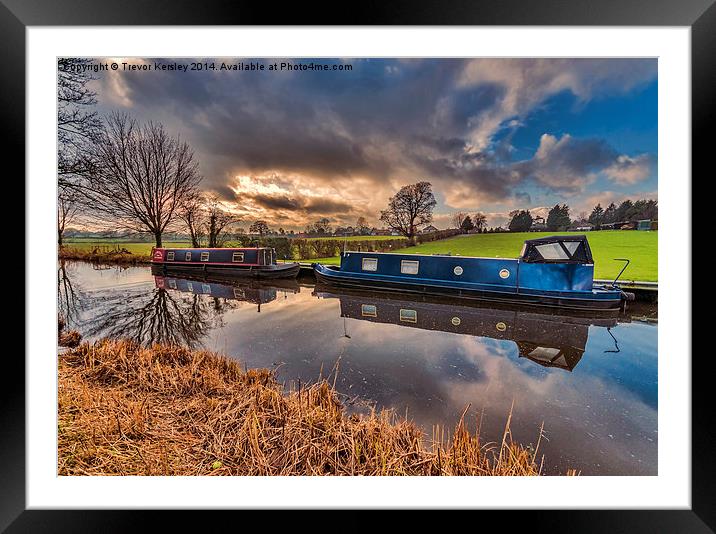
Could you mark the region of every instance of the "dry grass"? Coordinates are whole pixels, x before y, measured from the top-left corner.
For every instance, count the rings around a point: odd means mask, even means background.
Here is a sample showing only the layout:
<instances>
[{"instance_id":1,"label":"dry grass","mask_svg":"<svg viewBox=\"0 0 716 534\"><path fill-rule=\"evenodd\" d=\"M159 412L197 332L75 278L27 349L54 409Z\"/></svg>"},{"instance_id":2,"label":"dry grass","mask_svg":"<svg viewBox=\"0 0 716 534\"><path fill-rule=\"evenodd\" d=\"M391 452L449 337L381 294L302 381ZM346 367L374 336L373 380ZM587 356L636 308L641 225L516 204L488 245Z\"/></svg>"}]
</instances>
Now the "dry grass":
<instances>
[{"instance_id":1,"label":"dry grass","mask_svg":"<svg viewBox=\"0 0 716 534\"><path fill-rule=\"evenodd\" d=\"M146 264L151 262L151 255L146 255L134 254L126 249L118 246L96 246L88 250L64 246L59 248L58 258L66 260L77 260L94 262L99 263L106 263L130 265L139 264Z\"/></svg>"},{"instance_id":2,"label":"dry grass","mask_svg":"<svg viewBox=\"0 0 716 534\"><path fill-rule=\"evenodd\" d=\"M508 420L501 445L484 444L466 429L463 417L449 439L435 438L445 433L437 429L431 442L412 422L398 419L393 412L384 411L362 416L346 414L333 387L326 380L286 392L269 370L244 370L235 361L210 353L165 346L145 348L128 341L104 340L95 344L85 343L59 356L58 474L64 475L540 475L535 452L511 442Z\"/></svg>"}]
</instances>

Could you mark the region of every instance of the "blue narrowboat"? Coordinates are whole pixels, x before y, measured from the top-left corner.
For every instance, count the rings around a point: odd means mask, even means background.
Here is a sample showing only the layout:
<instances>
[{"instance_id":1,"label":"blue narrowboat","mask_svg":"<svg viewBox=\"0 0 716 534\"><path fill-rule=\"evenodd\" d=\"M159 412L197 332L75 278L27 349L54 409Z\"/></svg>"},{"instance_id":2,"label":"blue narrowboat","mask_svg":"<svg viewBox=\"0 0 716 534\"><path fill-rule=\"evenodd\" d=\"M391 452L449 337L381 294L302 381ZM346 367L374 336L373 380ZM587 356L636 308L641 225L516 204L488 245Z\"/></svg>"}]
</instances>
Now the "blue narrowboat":
<instances>
[{"instance_id":1,"label":"blue narrowboat","mask_svg":"<svg viewBox=\"0 0 716 534\"><path fill-rule=\"evenodd\" d=\"M159 266L168 271L203 273L265 279L280 278L295 278L300 270L299 263L277 263L275 249L264 247L252 248L152 248L152 266Z\"/></svg>"},{"instance_id":2,"label":"blue narrowboat","mask_svg":"<svg viewBox=\"0 0 716 534\"><path fill-rule=\"evenodd\" d=\"M633 299L633 295L624 292L615 284L599 286L593 283L594 263L588 242L585 235L548 236L525 241L520 257L515 259L438 255L423 255L350 251L342 253L340 267L313 263L317 281L340 287L365 288L412 292L435 295L444 295L507 302L516 302L569 309L594 310L619 310L624 299Z\"/></svg>"}]
</instances>

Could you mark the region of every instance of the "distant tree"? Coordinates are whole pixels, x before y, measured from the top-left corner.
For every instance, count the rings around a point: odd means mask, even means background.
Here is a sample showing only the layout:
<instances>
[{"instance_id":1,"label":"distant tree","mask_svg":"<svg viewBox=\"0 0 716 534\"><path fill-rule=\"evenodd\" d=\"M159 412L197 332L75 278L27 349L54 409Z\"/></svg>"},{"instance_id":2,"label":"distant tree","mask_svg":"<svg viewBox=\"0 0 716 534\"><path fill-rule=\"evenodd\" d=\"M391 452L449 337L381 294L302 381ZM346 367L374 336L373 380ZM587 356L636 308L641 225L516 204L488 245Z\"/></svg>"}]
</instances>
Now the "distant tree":
<instances>
[{"instance_id":1,"label":"distant tree","mask_svg":"<svg viewBox=\"0 0 716 534\"><path fill-rule=\"evenodd\" d=\"M214 196L209 196L206 201L206 225L208 241L208 247L214 248L218 248L222 247L226 240L226 229L239 220L234 214L224 208L218 198Z\"/></svg>"},{"instance_id":2,"label":"distant tree","mask_svg":"<svg viewBox=\"0 0 716 534\"><path fill-rule=\"evenodd\" d=\"M633 221L650 219L651 220L658 220L658 203L654 200L641 199L634 202L631 212L628 214L629 220Z\"/></svg>"},{"instance_id":3,"label":"distant tree","mask_svg":"<svg viewBox=\"0 0 716 534\"><path fill-rule=\"evenodd\" d=\"M461 229L464 221L467 216L468 218L468 216L465 212L460 211L456 212L452 215L452 224L454 228Z\"/></svg>"},{"instance_id":4,"label":"distant tree","mask_svg":"<svg viewBox=\"0 0 716 534\"><path fill-rule=\"evenodd\" d=\"M65 185L58 185L58 245L63 246L63 237L67 226L76 220L80 210L80 206L77 198L77 194L72 188Z\"/></svg>"},{"instance_id":5,"label":"distant tree","mask_svg":"<svg viewBox=\"0 0 716 534\"><path fill-rule=\"evenodd\" d=\"M476 229L480 230L481 232L484 228L485 229L487 217L482 213L480 211L472 216L472 221Z\"/></svg>"},{"instance_id":6,"label":"distant tree","mask_svg":"<svg viewBox=\"0 0 716 534\"><path fill-rule=\"evenodd\" d=\"M366 218L362 216L359 216L356 222L356 231L361 235L366 235L371 232L370 231L370 227L368 225Z\"/></svg>"},{"instance_id":7,"label":"distant tree","mask_svg":"<svg viewBox=\"0 0 716 534\"><path fill-rule=\"evenodd\" d=\"M466 233L474 229L475 227L474 223L469 215L467 215L464 219L460 227L461 230Z\"/></svg>"},{"instance_id":8,"label":"distant tree","mask_svg":"<svg viewBox=\"0 0 716 534\"><path fill-rule=\"evenodd\" d=\"M317 233L322 234L330 234L332 229L330 223L330 219L324 217L317 220L314 224Z\"/></svg>"},{"instance_id":9,"label":"distant tree","mask_svg":"<svg viewBox=\"0 0 716 534\"><path fill-rule=\"evenodd\" d=\"M588 218L588 222L596 226L602 224L604 216L604 211L600 204L597 204L592 211Z\"/></svg>"},{"instance_id":10,"label":"distant tree","mask_svg":"<svg viewBox=\"0 0 716 534\"><path fill-rule=\"evenodd\" d=\"M533 219L529 211L527 210L515 210L510 212L511 220L508 227L510 232L522 232L529 231L532 225ZM493 227L492 231L497 231Z\"/></svg>"},{"instance_id":11,"label":"distant tree","mask_svg":"<svg viewBox=\"0 0 716 534\"><path fill-rule=\"evenodd\" d=\"M606 208L604 212L602 224L609 224L617 222L616 216L617 216L616 210L617 210L615 203L610 203L608 207Z\"/></svg>"},{"instance_id":12,"label":"distant tree","mask_svg":"<svg viewBox=\"0 0 716 534\"><path fill-rule=\"evenodd\" d=\"M631 200L627 199L620 203L616 210L615 217L615 222L619 222L628 221L629 217L632 213L633 203Z\"/></svg>"},{"instance_id":13,"label":"distant tree","mask_svg":"<svg viewBox=\"0 0 716 534\"><path fill-rule=\"evenodd\" d=\"M436 204L431 184L425 181L404 186L389 200L388 209L381 211L380 219L392 229L408 238L409 243L414 244L418 226L429 224L432 220L432 212Z\"/></svg>"},{"instance_id":14,"label":"distant tree","mask_svg":"<svg viewBox=\"0 0 716 534\"><path fill-rule=\"evenodd\" d=\"M279 227L278 232L280 235L284 235L285 234L285 230L281 227Z\"/></svg>"},{"instance_id":15,"label":"distant tree","mask_svg":"<svg viewBox=\"0 0 716 534\"><path fill-rule=\"evenodd\" d=\"M571 220L569 216L569 207L565 204L561 205L555 205L549 212L546 223L548 231L558 231L568 229L571 223Z\"/></svg>"},{"instance_id":16,"label":"distant tree","mask_svg":"<svg viewBox=\"0 0 716 534\"><path fill-rule=\"evenodd\" d=\"M266 221L262 220L257 220L250 225L249 231L252 233L258 233L262 237L270 232L270 229Z\"/></svg>"},{"instance_id":17,"label":"distant tree","mask_svg":"<svg viewBox=\"0 0 716 534\"><path fill-rule=\"evenodd\" d=\"M192 247L196 248L201 246L201 242L205 235L205 214L203 198L199 195L195 194L184 199L178 210L178 215L190 237L192 243Z\"/></svg>"},{"instance_id":18,"label":"distant tree","mask_svg":"<svg viewBox=\"0 0 716 534\"><path fill-rule=\"evenodd\" d=\"M195 195L201 179L192 148L178 137L171 137L161 124L150 122L141 126L127 114L113 113L108 117L100 139L92 146L92 166L84 178L80 189L85 204L92 210L93 215L116 227L153 234L157 248L162 246L162 236L168 226L178 220L180 208L185 201Z\"/></svg>"}]
</instances>

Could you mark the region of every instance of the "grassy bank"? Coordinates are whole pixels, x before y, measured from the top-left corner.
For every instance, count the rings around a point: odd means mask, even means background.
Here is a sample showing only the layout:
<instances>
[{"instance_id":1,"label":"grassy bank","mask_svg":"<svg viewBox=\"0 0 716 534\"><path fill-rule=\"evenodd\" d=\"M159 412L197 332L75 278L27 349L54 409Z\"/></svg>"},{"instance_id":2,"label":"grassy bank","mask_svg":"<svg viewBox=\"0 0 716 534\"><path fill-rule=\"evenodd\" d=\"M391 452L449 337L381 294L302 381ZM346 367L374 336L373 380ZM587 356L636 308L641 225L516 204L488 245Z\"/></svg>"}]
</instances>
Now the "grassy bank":
<instances>
[{"instance_id":1,"label":"grassy bank","mask_svg":"<svg viewBox=\"0 0 716 534\"><path fill-rule=\"evenodd\" d=\"M127 341L105 340L93 345L84 343L59 355L58 430L58 474L66 475L540 475L537 453L512 442L508 419L502 443L490 447L468 430L462 419L448 441L428 440L416 426L386 411L363 416L347 414L332 386L326 380L286 392L269 370L245 370L235 361L210 353L163 346L146 349Z\"/></svg>"},{"instance_id":2,"label":"grassy bank","mask_svg":"<svg viewBox=\"0 0 716 534\"><path fill-rule=\"evenodd\" d=\"M132 252L121 246L109 247L109 246L84 249L70 246L64 246L59 249L58 258L65 260L74 260L87 261L99 263L124 264L124 265L147 264L152 260L150 254L151 248L146 253L140 252Z\"/></svg>"},{"instance_id":3,"label":"grassy bank","mask_svg":"<svg viewBox=\"0 0 716 534\"><path fill-rule=\"evenodd\" d=\"M588 232L587 236L595 261L595 277L608 279L616 277L624 264L613 260L617 258L627 258L632 261L622 277L623 280L658 281L658 232L626 231L606 231ZM500 233L464 235L401 249L399 253L422 254L449 253L454 255L513 258L519 256L523 242L527 239L556 234L554 232L536 233ZM316 259L312 261L330 264L340 263L338 257Z\"/></svg>"}]
</instances>

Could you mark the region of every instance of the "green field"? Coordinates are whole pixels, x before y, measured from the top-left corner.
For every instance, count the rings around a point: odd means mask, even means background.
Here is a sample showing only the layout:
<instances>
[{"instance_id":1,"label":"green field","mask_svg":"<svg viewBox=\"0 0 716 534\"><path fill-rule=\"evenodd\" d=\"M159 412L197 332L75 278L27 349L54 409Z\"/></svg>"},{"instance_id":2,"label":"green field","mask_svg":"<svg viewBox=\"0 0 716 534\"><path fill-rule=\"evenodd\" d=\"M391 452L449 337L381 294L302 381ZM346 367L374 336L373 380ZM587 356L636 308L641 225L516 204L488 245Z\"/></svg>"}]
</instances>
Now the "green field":
<instances>
[{"instance_id":1,"label":"green field","mask_svg":"<svg viewBox=\"0 0 716 534\"><path fill-rule=\"evenodd\" d=\"M616 277L624 262L613 261L614 258L627 258L632 261L620 279L625 280L658 281L658 263L657 259L658 241L658 231L626 231L616 230L592 232L586 233L595 261L595 277L607 279ZM499 233L464 235L398 250L400 253L423 254L448 253L455 255L514 258L519 256L524 240L556 234L552 232L533 232L531 233ZM309 260L313 262L335 264L339 263L339 257Z\"/></svg>"},{"instance_id":2,"label":"green field","mask_svg":"<svg viewBox=\"0 0 716 534\"><path fill-rule=\"evenodd\" d=\"M116 240L93 240L95 241L79 239L75 240L71 239L66 239L64 245L69 248L73 248L84 251L90 251L97 247L101 249L106 248L114 248L125 249L133 254L149 256L154 243L152 242L128 242ZM191 243L187 241L180 242L165 242L164 247L189 247Z\"/></svg>"},{"instance_id":3,"label":"green field","mask_svg":"<svg viewBox=\"0 0 716 534\"><path fill-rule=\"evenodd\" d=\"M595 262L595 277L608 279L616 276L624 263L613 261L614 258L627 258L632 261L622 276L622 280L658 281L658 231L616 231L587 232L588 238ZM450 253L454 255L515 258L519 255L524 240L554 234L549 232L541 233L499 233L464 235L398 250L402 253L421 254ZM149 242L140 242L67 240L66 246L90 251L95 247L115 247L124 248L134 254L149 256L153 243ZM351 236L347 241L387 239L396 239L392 236ZM339 257L302 260L330 264L339 264ZM190 242L165 242L164 247L190 247Z\"/></svg>"}]
</instances>

